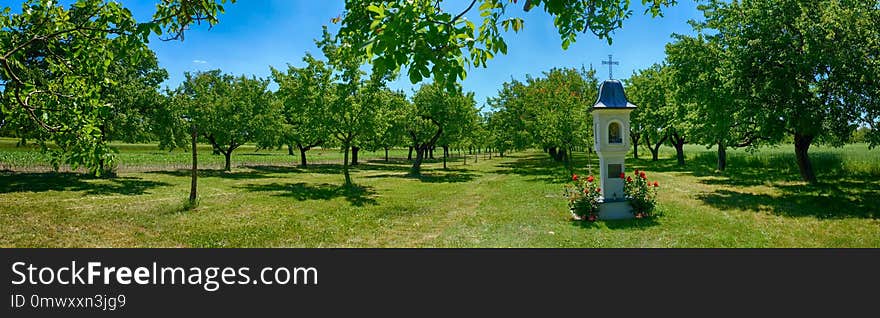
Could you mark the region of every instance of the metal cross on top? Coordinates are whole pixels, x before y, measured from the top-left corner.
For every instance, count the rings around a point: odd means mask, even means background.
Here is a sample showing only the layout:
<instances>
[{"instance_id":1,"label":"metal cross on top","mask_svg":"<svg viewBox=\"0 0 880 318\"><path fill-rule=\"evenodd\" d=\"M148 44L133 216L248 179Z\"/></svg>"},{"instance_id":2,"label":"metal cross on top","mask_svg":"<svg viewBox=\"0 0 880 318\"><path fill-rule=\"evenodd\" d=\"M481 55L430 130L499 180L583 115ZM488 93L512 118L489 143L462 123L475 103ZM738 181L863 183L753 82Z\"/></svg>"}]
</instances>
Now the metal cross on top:
<instances>
[{"instance_id":1,"label":"metal cross on top","mask_svg":"<svg viewBox=\"0 0 880 318\"><path fill-rule=\"evenodd\" d=\"M609 65L609 79L613 79L613 73L612 66L615 65L619 65L619 61L614 61L612 60L612 56L610 53L608 56L608 61L602 61L602 64L605 65Z\"/></svg>"}]
</instances>

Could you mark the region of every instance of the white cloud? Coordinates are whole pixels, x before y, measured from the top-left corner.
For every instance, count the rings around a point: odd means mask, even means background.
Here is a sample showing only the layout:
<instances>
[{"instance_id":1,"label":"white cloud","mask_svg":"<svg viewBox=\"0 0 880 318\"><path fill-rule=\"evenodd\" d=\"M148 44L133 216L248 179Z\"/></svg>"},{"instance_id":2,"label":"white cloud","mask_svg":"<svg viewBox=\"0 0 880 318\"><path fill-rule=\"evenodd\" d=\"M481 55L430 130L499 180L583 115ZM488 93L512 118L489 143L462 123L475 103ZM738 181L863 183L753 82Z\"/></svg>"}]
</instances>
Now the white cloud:
<instances>
[{"instance_id":1,"label":"white cloud","mask_svg":"<svg viewBox=\"0 0 880 318\"><path fill-rule=\"evenodd\" d=\"M198 60L193 60L192 63L199 64L207 64L208 62L204 60L200 60L196 59Z\"/></svg>"}]
</instances>

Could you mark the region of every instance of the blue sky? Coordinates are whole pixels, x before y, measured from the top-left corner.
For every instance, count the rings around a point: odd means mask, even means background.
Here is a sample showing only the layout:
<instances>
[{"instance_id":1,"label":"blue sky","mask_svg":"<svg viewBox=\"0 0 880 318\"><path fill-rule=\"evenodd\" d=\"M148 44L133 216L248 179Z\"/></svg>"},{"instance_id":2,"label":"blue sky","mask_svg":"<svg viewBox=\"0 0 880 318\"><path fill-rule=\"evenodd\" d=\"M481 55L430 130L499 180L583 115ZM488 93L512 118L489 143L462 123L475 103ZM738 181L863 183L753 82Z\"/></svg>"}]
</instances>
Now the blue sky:
<instances>
[{"instance_id":1,"label":"blue sky","mask_svg":"<svg viewBox=\"0 0 880 318\"><path fill-rule=\"evenodd\" d=\"M286 64L301 65L305 51L320 56L320 51L312 41L321 35L321 25L328 25L332 31L337 27L329 21L342 13L344 5L343 0L239 0L236 4L226 4L226 13L220 17L220 23L210 29L205 26L197 26L187 32L184 42L151 40L150 47L157 53L161 66L167 69L170 75L166 85L176 87L182 81L184 72L219 68L228 73L254 75L267 78L270 65L279 68L286 68ZM498 55L488 63L488 68L472 68L463 84L466 90L475 92L478 105L482 105L488 97L494 96L503 83L513 78L522 79L528 74L537 75L554 67L576 67L593 65L599 72L600 79L607 78L608 69L600 64L611 53L621 64L613 70L616 78L626 78L635 70L645 68L664 59L664 48L672 33L692 34L688 20L702 18L693 0L680 0L676 6L666 9L664 17L653 18L642 14L641 1L635 0L633 17L626 21L623 28L615 32L613 46L589 33L580 35L577 42L564 51L551 18L540 9L526 13L517 7L510 13L525 18L525 30L505 35L509 48L507 55ZM153 13L155 1L129 0L122 2L132 10L138 20L148 20ZM415 87L404 76L389 86L409 92ZM466 5L465 1L449 0L449 11L458 11ZM468 14L472 21L478 20L477 14Z\"/></svg>"}]
</instances>

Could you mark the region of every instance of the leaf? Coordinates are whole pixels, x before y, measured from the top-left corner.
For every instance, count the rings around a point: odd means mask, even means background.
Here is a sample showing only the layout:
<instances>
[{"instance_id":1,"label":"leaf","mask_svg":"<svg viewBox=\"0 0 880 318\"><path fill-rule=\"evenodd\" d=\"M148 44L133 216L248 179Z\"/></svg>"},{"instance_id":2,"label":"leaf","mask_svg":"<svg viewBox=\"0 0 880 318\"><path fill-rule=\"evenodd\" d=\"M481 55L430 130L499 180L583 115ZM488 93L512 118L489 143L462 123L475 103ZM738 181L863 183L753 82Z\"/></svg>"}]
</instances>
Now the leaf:
<instances>
[{"instance_id":1,"label":"leaf","mask_svg":"<svg viewBox=\"0 0 880 318\"><path fill-rule=\"evenodd\" d=\"M384 10L374 5L368 5L366 9L371 12L376 13L379 17L383 17L384 15Z\"/></svg>"}]
</instances>

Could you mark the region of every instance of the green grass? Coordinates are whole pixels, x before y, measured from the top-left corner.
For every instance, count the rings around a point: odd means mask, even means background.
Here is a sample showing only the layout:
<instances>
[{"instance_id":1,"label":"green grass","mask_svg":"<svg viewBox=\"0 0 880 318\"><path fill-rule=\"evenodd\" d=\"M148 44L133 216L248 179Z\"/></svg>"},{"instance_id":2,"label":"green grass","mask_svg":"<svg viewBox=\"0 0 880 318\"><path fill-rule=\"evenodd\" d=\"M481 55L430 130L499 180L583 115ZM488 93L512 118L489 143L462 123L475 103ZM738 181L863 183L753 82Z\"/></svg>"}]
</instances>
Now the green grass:
<instances>
[{"instance_id":1,"label":"green grass","mask_svg":"<svg viewBox=\"0 0 880 318\"><path fill-rule=\"evenodd\" d=\"M713 152L702 147L687 147L687 166L677 167L671 149L664 149L660 161L652 162L647 151L640 160L628 160L629 168L648 170L650 179L660 181L659 205L664 215L654 220L572 222L560 190L569 177L566 169L539 152L523 152L500 158L450 162L450 170L442 170L440 162L427 162L422 179L407 177L408 161L399 159L391 161L371 160L352 171L356 187L343 188L338 151L315 152L326 161L306 169L295 167L285 151L263 156L233 155L239 165L230 173L212 169L200 172L200 205L191 211L184 208L189 189L189 173L174 166L156 170L123 169L117 179L98 179L75 173L0 172L0 247L475 247L880 247L880 152L858 144L839 149L818 147L811 151L821 184L809 186L799 181L791 146L764 149L755 153L731 151L728 172L715 173ZM150 146L131 146L120 153L121 167L151 166L158 169L180 155L180 165L186 165L187 153L169 155ZM10 165L5 158L25 158L33 154L7 145L0 147L0 164ZM586 174L587 164L584 153L576 154L577 173ZM393 156L405 158L405 151L398 150ZM23 159L24 166L40 163ZM240 153L262 154L247 149Z\"/></svg>"}]
</instances>

